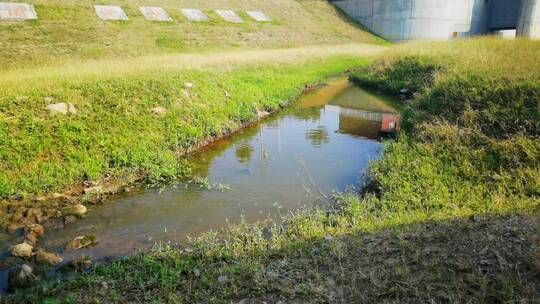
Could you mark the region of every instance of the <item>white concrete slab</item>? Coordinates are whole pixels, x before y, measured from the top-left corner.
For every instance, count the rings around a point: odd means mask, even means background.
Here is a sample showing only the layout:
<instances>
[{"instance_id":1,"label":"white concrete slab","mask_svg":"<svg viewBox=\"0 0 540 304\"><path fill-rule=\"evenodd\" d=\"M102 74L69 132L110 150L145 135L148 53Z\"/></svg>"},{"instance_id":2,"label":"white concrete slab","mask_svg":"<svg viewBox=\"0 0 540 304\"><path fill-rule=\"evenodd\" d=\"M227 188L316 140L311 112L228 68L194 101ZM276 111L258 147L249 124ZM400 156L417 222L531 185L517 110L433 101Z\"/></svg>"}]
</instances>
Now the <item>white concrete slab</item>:
<instances>
[{"instance_id":1,"label":"white concrete slab","mask_svg":"<svg viewBox=\"0 0 540 304\"><path fill-rule=\"evenodd\" d=\"M142 13L147 20L152 21L160 21L164 22L169 21L173 21L173 20L169 15L163 8L159 7L139 7L140 12Z\"/></svg>"},{"instance_id":2,"label":"white concrete slab","mask_svg":"<svg viewBox=\"0 0 540 304\"><path fill-rule=\"evenodd\" d=\"M250 17L259 22L270 22L273 20L261 11L246 11L246 12Z\"/></svg>"},{"instance_id":3,"label":"white concrete slab","mask_svg":"<svg viewBox=\"0 0 540 304\"><path fill-rule=\"evenodd\" d=\"M14 3L0 2L0 20L32 20L39 19L33 5L26 3Z\"/></svg>"},{"instance_id":4,"label":"white concrete slab","mask_svg":"<svg viewBox=\"0 0 540 304\"><path fill-rule=\"evenodd\" d=\"M225 21L235 23L242 23L244 22L243 19L238 16L234 11L230 10L220 10L216 9L215 12L225 20Z\"/></svg>"},{"instance_id":5,"label":"white concrete slab","mask_svg":"<svg viewBox=\"0 0 540 304\"><path fill-rule=\"evenodd\" d=\"M205 13L198 9L181 9L181 11L186 18L190 21L195 21L202 22L207 21L209 20L208 16Z\"/></svg>"},{"instance_id":6,"label":"white concrete slab","mask_svg":"<svg viewBox=\"0 0 540 304\"><path fill-rule=\"evenodd\" d=\"M117 6L113 6L95 5L94 7L97 15L100 19L105 20L129 20L129 19L126 14L121 7Z\"/></svg>"}]
</instances>

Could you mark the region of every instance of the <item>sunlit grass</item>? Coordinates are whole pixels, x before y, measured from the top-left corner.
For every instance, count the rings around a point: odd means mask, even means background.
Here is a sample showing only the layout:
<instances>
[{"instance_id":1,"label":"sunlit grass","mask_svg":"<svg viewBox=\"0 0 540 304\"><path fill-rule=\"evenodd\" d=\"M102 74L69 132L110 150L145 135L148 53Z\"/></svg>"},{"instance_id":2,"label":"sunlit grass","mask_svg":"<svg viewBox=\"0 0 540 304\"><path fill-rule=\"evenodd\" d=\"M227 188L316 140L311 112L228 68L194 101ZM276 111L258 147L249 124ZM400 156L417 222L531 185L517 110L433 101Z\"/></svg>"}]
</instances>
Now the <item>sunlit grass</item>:
<instances>
[{"instance_id":1,"label":"sunlit grass","mask_svg":"<svg viewBox=\"0 0 540 304\"><path fill-rule=\"evenodd\" d=\"M75 63L10 70L0 74L0 88L4 93L22 90L26 87L47 86L56 85L61 82L68 82L73 83L90 80L98 79L102 80L114 78L159 73L169 73L193 69L200 70L211 70L228 71L250 65L257 65L264 66L286 64L298 64L316 59L322 59L333 56L355 56L372 57L384 50L384 47L365 44L349 44L345 45L330 45L312 46L283 49L267 49L220 52L205 54L172 54L141 57L119 60L94 60Z\"/></svg>"}]
</instances>

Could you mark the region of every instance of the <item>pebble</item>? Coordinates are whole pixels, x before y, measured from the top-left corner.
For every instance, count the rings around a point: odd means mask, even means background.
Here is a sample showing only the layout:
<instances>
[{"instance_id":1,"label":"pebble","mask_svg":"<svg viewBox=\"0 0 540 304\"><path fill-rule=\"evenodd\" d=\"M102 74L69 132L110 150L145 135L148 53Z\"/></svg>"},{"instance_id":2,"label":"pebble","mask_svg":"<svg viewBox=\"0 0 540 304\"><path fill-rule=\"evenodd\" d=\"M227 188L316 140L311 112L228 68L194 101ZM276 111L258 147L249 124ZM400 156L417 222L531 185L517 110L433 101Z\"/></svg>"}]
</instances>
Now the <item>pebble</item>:
<instances>
[{"instance_id":1,"label":"pebble","mask_svg":"<svg viewBox=\"0 0 540 304\"><path fill-rule=\"evenodd\" d=\"M167 113L167 109L157 106L159 107L155 107L149 110L154 114L157 115L163 115Z\"/></svg>"},{"instance_id":2,"label":"pebble","mask_svg":"<svg viewBox=\"0 0 540 304\"><path fill-rule=\"evenodd\" d=\"M76 205L72 205L65 208L64 213L64 214L69 215L71 215L80 217L84 216L87 212L87 208L83 205L79 204L74 204Z\"/></svg>"},{"instance_id":3,"label":"pebble","mask_svg":"<svg viewBox=\"0 0 540 304\"><path fill-rule=\"evenodd\" d=\"M22 243L17 245L16 245L11 248L11 255L18 257L30 257L32 254L33 246L25 242Z\"/></svg>"},{"instance_id":4,"label":"pebble","mask_svg":"<svg viewBox=\"0 0 540 304\"><path fill-rule=\"evenodd\" d=\"M61 263L63 260L61 257L56 254L43 251L39 251L36 255L36 260L38 263L47 264L52 265L50 266L55 266Z\"/></svg>"},{"instance_id":5,"label":"pebble","mask_svg":"<svg viewBox=\"0 0 540 304\"><path fill-rule=\"evenodd\" d=\"M28 234L29 233L31 233L38 237L43 235L45 232L45 230L43 226L38 224L34 224L27 227Z\"/></svg>"},{"instance_id":6,"label":"pebble","mask_svg":"<svg viewBox=\"0 0 540 304\"><path fill-rule=\"evenodd\" d=\"M228 277L223 275L222 275L218 277L218 282L220 283L224 283L228 281Z\"/></svg>"},{"instance_id":7,"label":"pebble","mask_svg":"<svg viewBox=\"0 0 540 304\"><path fill-rule=\"evenodd\" d=\"M270 115L270 113L266 111L261 111L257 110L257 115L259 119L261 119L265 117Z\"/></svg>"},{"instance_id":8,"label":"pebble","mask_svg":"<svg viewBox=\"0 0 540 304\"><path fill-rule=\"evenodd\" d=\"M76 108L75 107L72 103L57 103L55 104L51 104L46 107L46 108L52 115L59 114L65 115L68 114L76 114L77 112Z\"/></svg>"},{"instance_id":9,"label":"pebble","mask_svg":"<svg viewBox=\"0 0 540 304\"><path fill-rule=\"evenodd\" d=\"M89 187L84 189L83 192L83 194L96 194L101 192L103 188L103 187L98 185L98 186Z\"/></svg>"}]
</instances>

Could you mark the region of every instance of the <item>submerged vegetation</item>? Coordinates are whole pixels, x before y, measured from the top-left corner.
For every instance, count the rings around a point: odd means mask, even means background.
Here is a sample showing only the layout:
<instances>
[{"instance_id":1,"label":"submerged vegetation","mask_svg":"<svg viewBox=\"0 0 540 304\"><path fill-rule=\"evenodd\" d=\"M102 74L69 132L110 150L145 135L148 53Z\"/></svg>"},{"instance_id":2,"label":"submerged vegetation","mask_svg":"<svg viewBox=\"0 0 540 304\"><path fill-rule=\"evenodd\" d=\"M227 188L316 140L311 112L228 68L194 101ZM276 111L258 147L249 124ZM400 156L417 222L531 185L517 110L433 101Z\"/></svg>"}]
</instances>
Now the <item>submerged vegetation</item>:
<instances>
[{"instance_id":1,"label":"submerged vegetation","mask_svg":"<svg viewBox=\"0 0 540 304\"><path fill-rule=\"evenodd\" d=\"M282 223L235 224L225 231L225 236L212 233L191 240L186 248L162 246L152 251L101 267L77 280L36 287L6 300L19 303L45 299L50 303L139 302L216 303L251 303L287 301L298 302L366 302L531 303L540 300L540 229L539 225L540 153L539 125L540 105L540 43L527 41L508 42L496 39L476 39L445 43L415 43L397 47L371 65L369 70L353 74L356 82L411 98L404 114L404 130L396 141L388 144L383 158L371 166L371 186L363 194L349 193L336 195L330 204L285 217Z\"/></svg>"}]
</instances>

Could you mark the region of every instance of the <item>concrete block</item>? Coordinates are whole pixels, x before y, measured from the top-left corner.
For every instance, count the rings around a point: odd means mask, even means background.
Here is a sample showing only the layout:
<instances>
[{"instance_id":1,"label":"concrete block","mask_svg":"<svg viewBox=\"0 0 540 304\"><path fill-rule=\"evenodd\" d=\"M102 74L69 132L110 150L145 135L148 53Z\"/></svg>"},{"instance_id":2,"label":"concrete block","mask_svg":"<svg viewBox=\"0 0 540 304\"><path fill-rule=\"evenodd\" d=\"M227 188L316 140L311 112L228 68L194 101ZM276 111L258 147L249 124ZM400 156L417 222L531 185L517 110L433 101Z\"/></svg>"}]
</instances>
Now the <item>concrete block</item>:
<instances>
[{"instance_id":1,"label":"concrete block","mask_svg":"<svg viewBox=\"0 0 540 304\"><path fill-rule=\"evenodd\" d=\"M181 9L181 11L186 18L190 21L195 21L202 22L207 21L209 20L208 16L205 13L198 9Z\"/></svg>"},{"instance_id":2,"label":"concrete block","mask_svg":"<svg viewBox=\"0 0 540 304\"><path fill-rule=\"evenodd\" d=\"M33 5L26 3L14 3L0 2L0 20L4 20L8 21L13 20L32 20L39 19Z\"/></svg>"},{"instance_id":3,"label":"concrete block","mask_svg":"<svg viewBox=\"0 0 540 304\"><path fill-rule=\"evenodd\" d=\"M159 7L139 7L139 9L146 19L152 21L160 21L164 22L169 21L173 21L171 17L169 15L163 8Z\"/></svg>"},{"instance_id":4,"label":"concrete block","mask_svg":"<svg viewBox=\"0 0 540 304\"><path fill-rule=\"evenodd\" d=\"M268 22L272 21L272 19L262 12L260 11L246 11L246 12L250 17L259 22Z\"/></svg>"},{"instance_id":5,"label":"concrete block","mask_svg":"<svg viewBox=\"0 0 540 304\"><path fill-rule=\"evenodd\" d=\"M222 18L226 21L229 22L236 23L240 23L244 22L243 19L238 16L234 11L230 10L220 10L216 9L215 12Z\"/></svg>"},{"instance_id":6,"label":"concrete block","mask_svg":"<svg viewBox=\"0 0 540 304\"><path fill-rule=\"evenodd\" d=\"M111 20L121 20L125 21L129 19L126 14L121 7L117 6L113 6L95 5L94 7L97 15L100 19L108 21Z\"/></svg>"}]
</instances>

